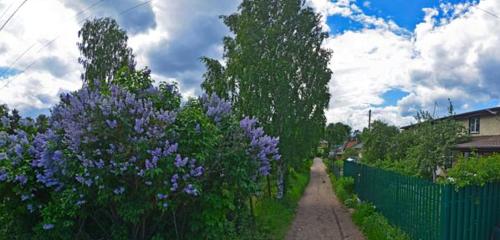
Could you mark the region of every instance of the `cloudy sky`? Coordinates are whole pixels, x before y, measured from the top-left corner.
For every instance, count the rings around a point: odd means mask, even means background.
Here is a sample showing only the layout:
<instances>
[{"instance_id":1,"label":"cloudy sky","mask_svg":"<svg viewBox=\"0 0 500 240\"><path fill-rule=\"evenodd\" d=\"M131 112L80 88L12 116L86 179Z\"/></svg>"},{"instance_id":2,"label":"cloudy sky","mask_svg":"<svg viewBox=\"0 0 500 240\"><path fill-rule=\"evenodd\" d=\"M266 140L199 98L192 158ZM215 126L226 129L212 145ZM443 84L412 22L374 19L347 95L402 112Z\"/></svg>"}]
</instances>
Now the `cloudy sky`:
<instances>
[{"instance_id":1,"label":"cloudy sky","mask_svg":"<svg viewBox=\"0 0 500 240\"><path fill-rule=\"evenodd\" d=\"M452 99L457 113L500 105L500 0L336 0L308 0L307 4L323 15L323 28L331 33L324 46L334 52L330 65L334 73L329 85L332 96L327 114L328 122L346 122L356 128L362 128L367 125L367 113L370 108L373 112L373 117L399 126L413 122L413 116L418 109L435 112L438 117L446 112L448 98ZM110 16L116 19L129 34L129 45L133 48L140 66L149 66L156 80L178 81L184 97L195 96L200 93L200 83L204 68L198 59L202 56L222 58L222 38L229 33L218 17L237 11L239 0L43 0L27 0L0 32L0 102L20 110L26 117L46 112L57 102L59 93L75 90L81 87L80 74L81 68L77 61L79 54L76 46L78 29L86 18ZM0 0L0 27L7 19L25 0Z\"/></svg>"}]
</instances>

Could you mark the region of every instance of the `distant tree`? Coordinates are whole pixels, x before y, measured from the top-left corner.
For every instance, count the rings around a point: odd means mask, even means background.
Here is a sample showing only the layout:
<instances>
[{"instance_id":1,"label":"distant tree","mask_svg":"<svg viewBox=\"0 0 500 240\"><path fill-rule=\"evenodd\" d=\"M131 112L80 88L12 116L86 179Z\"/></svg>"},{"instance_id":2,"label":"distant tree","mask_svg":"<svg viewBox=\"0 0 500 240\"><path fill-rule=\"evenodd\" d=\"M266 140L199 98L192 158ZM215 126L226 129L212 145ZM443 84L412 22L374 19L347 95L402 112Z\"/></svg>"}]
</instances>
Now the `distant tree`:
<instances>
[{"instance_id":1,"label":"distant tree","mask_svg":"<svg viewBox=\"0 0 500 240\"><path fill-rule=\"evenodd\" d=\"M37 131L41 133L45 132L48 128L48 119L46 115L42 114L36 117L35 125L37 129Z\"/></svg>"},{"instance_id":2,"label":"distant tree","mask_svg":"<svg viewBox=\"0 0 500 240\"><path fill-rule=\"evenodd\" d=\"M328 141L329 146L329 150L333 148L333 146L342 144L342 143L348 139L351 134L351 127L348 125L338 122L340 123L331 123L326 127L325 131L325 135L324 137L326 141Z\"/></svg>"},{"instance_id":3,"label":"distant tree","mask_svg":"<svg viewBox=\"0 0 500 240\"><path fill-rule=\"evenodd\" d=\"M467 135L466 131L464 126L450 117L434 120L428 112L420 111L416 116L418 123L415 127L409 129L407 134L413 139L411 144L409 144L406 155L406 158L409 164L414 168L418 175L434 179L436 179L435 171L438 167L445 168L451 165L452 157L452 149L456 144L465 140ZM450 113L454 112L450 106Z\"/></svg>"},{"instance_id":4,"label":"distant tree","mask_svg":"<svg viewBox=\"0 0 500 240\"><path fill-rule=\"evenodd\" d=\"M128 38L125 30L121 29L115 20L110 18L98 18L100 19L87 20L77 34L81 40L77 44L81 54L78 61L83 65L84 71L82 74L82 80L91 88L110 83L114 78L119 69L125 66L131 71L135 71L135 61L132 49L127 46L127 42Z\"/></svg>"},{"instance_id":5,"label":"distant tree","mask_svg":"<svg viewBox=\"0 0 500 240\"><path fill-rule=\"evenodd\" d=\"M397 127L389 125L379 120L372 122L371 129L365 129L361 135L361 138L364 144L363 147L363 157L362 161L369 163L375 163L379 161L383 161L387 159L388 154L395 137L399 134L399 130Z\"/></svg>"},{"instance_id":6,"label":"distant tree","mask_svg":"<svg viewBox=\"0 0 500 240\"><path fill-rule=\"evenodd\" d=\"M331 52L322 48L323 41L328 37L328 33L323 31L320 15L316 13L301 0L243 0L237 13L223 17L224 22L235 35L224 38L224 55L226 63L225 68L214 60L204 59L208 69L202 86L206 90L230 98L241 115L247 115L257 117L271 135L280 136L280 151L284 157L279 161L278 198L282 197L289 167L303 168L303 160L308 157L323 136L325 121L324 111L328 106L330 97L328 85L332 73L328 66Z\"/></svg>"}]
</instances>

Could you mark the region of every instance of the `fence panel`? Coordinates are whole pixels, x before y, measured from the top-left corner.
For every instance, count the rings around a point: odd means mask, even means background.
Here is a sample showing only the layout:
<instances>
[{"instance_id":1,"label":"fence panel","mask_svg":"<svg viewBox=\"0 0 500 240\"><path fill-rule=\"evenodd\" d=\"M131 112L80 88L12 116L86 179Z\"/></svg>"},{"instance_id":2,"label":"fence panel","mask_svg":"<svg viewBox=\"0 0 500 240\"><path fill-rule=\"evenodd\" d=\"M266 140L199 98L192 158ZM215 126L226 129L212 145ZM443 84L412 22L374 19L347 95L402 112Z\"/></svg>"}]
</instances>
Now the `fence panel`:
<instances>
[{"instance_id":1,"label":"fence panel","mask_svg":"<svg viewBox=\"0 0 500 240\"><path fill-rule=\"evenodd\" d=\"M420 178L402 175L397 173L352 162L344 162L344 176L353 177L355 181L355 191L361 200L373 203L376 207L389 221L409 234L413 239L432 240L489 240L494 226L500 224L500 183L490 183L482 187L474 186L463 188L456 190L452 186L439 184Z\"/></svg>"}]
</instances>

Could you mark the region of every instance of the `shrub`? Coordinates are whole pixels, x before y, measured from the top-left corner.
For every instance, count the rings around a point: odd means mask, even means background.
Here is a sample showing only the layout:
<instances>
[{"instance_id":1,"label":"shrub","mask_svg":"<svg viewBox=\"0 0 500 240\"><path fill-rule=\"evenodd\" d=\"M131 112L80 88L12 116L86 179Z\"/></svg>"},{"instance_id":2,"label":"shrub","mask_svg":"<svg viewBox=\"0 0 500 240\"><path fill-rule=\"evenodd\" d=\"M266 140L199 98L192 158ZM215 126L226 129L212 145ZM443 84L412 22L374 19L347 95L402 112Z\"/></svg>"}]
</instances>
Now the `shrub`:
<instances>
[{"instance_id":1,"label":"shrub","mask_svg":"<svg viewBox=\"0 0 500 240\"><path fill-rule=\"evenodd\" d=\"M354 223L359 226L368 240L377 240L381 239L392 240L408 240L409 238L404 232L397 228L389 224L386 218L382 215L376 212L374 206L368 203L362 203L357 206L355 211L352 216Z\"/></svg>"},{"instance_id":2,"label":"shrub","mask_svg":"<svg viewBox=\"0 0 500 240\"><path fill-rule=\"evenodd\" d=\"M336 194L340 201L343 203L348 199L353 197L354 189L354 179L351 177L342 177L337 180L334 183Z\"/></svg>"},{"instance_id":3,"label":"shrub","mask_svg":"<svg viewBox=\"0 0 500 240\"><path fill-rule=\"evenodd\" d=\"M492 182L500 181L500 154L494 154L496 155L484 156L473 156L469 158L462 158L458 160L455 164L448 172L448 176L445 182L450 183L458 187L463 187L471 185L483 185L487 183Z\"/></svg>"},{"instance_id":4,"label":"shrub","mask_svg":"<svg viewBox=\"0 0 500 240\"><path fill-rule=\"evenodd\" d=\"M231 114L231 104L214 96L192 101L181 108L175 108L177 95L164 92L175 89L161 85L160 89L152 87L134 89L135 94L117 86L94 90L85 87L76 92L63 95L59 104L54 108L47 124L37 125L22 118L14 129L9 118L2 118L0 129L0 236L19 236L23 238L48 239L100 238L111 239L161 239L188 238L220 239L222 235L230 239L250 225L248 199L260 191L260 178L271 173L271 161L279 161L278 139L266 135L255 119L245 118L241 121ZM162 102L173 98L173 104Z\"/></svg>"}]
</instances>

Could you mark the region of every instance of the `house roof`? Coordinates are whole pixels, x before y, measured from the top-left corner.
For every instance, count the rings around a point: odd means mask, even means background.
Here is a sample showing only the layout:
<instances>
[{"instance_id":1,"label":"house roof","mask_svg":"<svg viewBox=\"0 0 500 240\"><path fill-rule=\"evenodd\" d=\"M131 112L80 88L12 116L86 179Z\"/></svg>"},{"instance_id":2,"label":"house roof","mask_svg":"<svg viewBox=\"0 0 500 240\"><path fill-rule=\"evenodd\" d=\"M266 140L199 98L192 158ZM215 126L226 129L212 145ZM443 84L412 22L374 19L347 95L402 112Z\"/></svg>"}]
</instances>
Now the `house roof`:
<instances>
[{"instance_id":1,"label":"house roof","mask_svg":"<svg viewBox=\"0 0 500 240\"><path fill-rule=\"evenodd\" d=\"M435 119L432 121L438 121L451 118L456 119L462 119L471 117L476 116L483 116L487 115L492 116L490 115L495 116L500 114L500 107L492 107L494 108L489 108L468 112L466 112L462 113ZM417 123L401 127L401 129L405 130L413 127L419 124Z\"/></svg>"},{"instance_id":2,"label":"house roof","mask_svg":"<svg viewBox=\"0 0 500 240\"><path fill-rule=\"evenodd\" d=\"M495 135L497 136L482 136L472 137L470 141L465 143L458 144L453 148L460 150L476 150L474 149L481 150L500 150L500 135Z\"/></svg>"}]
</instances>

